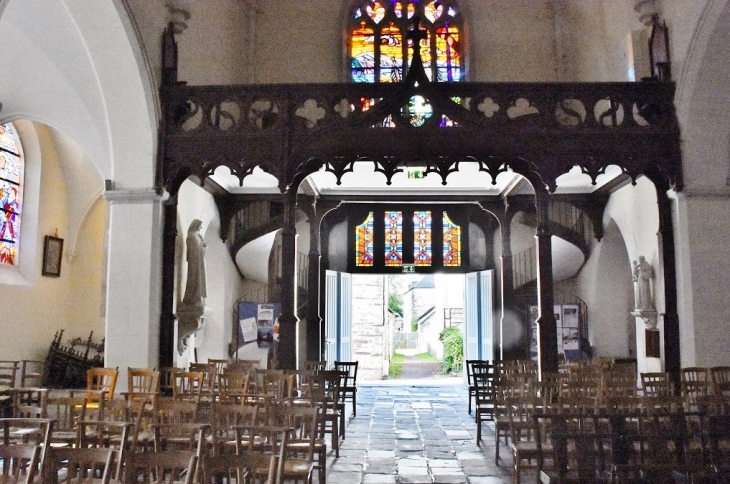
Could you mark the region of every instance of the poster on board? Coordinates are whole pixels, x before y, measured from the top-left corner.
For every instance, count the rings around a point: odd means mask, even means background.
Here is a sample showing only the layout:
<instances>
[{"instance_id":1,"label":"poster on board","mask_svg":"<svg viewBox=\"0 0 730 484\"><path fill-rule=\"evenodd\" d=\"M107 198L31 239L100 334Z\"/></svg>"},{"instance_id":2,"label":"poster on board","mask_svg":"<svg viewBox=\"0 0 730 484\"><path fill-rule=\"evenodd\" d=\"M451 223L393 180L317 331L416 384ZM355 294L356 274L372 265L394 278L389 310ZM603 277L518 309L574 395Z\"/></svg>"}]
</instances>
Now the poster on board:
<instances>
[{"instance_id":1,"label":"poster on board","mask_svg":"<svg viewBox=\"0 0 730 484\"><path fill-rule=\"evenodd\" d=\"M278 318L281 312L280 303L269 303L239 302L238 311L238 323L237 344L238 348L246 344L256 342L260 348L268 348L278 340Z\"/></svg>"}]
</instances>

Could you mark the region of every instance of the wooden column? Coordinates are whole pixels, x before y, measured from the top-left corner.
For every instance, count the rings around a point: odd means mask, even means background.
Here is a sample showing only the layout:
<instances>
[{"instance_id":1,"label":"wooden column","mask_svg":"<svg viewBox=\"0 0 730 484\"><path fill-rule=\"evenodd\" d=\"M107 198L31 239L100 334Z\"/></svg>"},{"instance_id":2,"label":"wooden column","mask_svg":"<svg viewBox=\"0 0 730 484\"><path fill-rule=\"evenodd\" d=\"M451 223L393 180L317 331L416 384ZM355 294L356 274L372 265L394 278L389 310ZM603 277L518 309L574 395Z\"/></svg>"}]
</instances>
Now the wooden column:
<instances>
[{"instance_id":1,"label":"wooden column","mask_svg":"<svg viewBox=\"0 0 730 484\"><path fill-rule=\"evenodd\" d=\"M282 230L281 280L281 307L282 313L279 317L279 342L277 354L281 369L296 369L296 327L298 319L295 313L296 305L296 269L297 265L296 256L296 188L294 191L288 193L284 212L284 226Z\"/></svg>"},{"instance_id":2,"label":"wooden column","mask_svg":"<svg viewBox=\"0 0 730 484\"><path fill-rule=\"evenodd\" d=\"M174 314L175 258L177 231L177 198L170 200L163 205L163 230L161 300L161 306L159 340L159 359L158 368L173 366L173 351L175 351L174 328L176 318Z\"/></svg>"},{"instance_id":3,"label":"wooden column","mask_svg":"<svg viewBox=\"0 0 730 484\"><path fill-rule=\"evenodd\" d=\"M505 324L510 324L510 319L505 316L508 310L514 309L514 275L511 244L511 221L516 211L506 198L504 201L504 210L500 220L502 250L501 259L501 271L502 315L500 325L500 360L504 359L504 344L503 337Z\"/></svg>"},{"instance_id":4,"label":"wooden column","mask_svg":"<svg viewBox=\"0 0 730 484\"><path fill-rule=\"evenodd\" d=\"M318 361L323 359L323 347L321 346L322 320L319 314L319 307L320 261L321 257L320 248L320 225L322 217L322 211L318 209L316 200L313 200L308 210L310 226L310 250L308 256L308 282L307 295L308 299L307 308L306 342L307 352L306 356L307 360L311 360Z\"/></svg>"},{"instance_id":5,"label":"wooden column","mask_svg":"<svg viewBox=\"0 0 730 484\"><path fill-rule=\"evenodd\" d=\"M659 216L659 225L658 238L660 254L663 267L663 278L665 301L663 324L664 340L665 371L669 372L678 392L680 388L681 361L680 350L680 338L679 319L677 305L677 286L674 236L672 218L672 203L667 194L669 188L666 184L654 182L656 187Z\"/></svg>"},{"instance_id":6,"label":"wooden column","mask_svg":"<svg viewBox=\"0 0 730 484\"><path fill-rule=\"evenodd\" d=\"M536 241L538 265L537 270L538 298L539 316L537 321L539 333L540 363L540 372L558 372L558 366L557 327L554 312L553 277L552 264L551 234L549 215L550 195L543 186L535 185L536 197L537 221Z\"/></svg>"}]
</instances>

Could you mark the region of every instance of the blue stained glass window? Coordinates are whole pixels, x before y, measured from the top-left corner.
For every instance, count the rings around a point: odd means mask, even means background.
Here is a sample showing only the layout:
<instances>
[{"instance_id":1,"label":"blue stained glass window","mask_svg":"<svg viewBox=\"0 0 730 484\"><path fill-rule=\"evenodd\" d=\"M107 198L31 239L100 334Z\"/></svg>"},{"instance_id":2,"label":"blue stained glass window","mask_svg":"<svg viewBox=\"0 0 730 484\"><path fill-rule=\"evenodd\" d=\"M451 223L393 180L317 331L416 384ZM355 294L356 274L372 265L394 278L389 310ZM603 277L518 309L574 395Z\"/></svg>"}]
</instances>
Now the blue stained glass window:
<instances>
[{"instance_id":1,"label":"blue stained glass window","mask_svg":"<svg viewBox=\"0 0 730 484\"><path fill-rule=\"evenodd\" d=\"M402 231L403 217L401 211L386 211L384 219L385 221L385 266L400 266L403 262L403 229Z\"/></svg>"}]
</instances>

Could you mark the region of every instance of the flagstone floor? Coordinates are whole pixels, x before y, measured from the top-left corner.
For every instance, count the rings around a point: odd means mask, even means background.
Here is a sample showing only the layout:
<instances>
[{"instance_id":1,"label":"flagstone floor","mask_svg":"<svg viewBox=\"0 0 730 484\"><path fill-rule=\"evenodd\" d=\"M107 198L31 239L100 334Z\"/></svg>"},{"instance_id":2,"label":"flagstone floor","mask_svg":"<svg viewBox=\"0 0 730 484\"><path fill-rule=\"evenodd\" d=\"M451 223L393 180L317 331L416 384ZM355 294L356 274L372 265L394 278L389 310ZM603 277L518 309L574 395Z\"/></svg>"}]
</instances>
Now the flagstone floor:
<instances>
[{"instance_id":1,"label":"flagstone floor","mask_svg":"<svg viewBox=\"0 0 730 484\"><path fill-rule=\"evenodd\" d=\"M423 484L451 484L455 483L482 484L507 484L512 481L510 452L507 447L500 447L500 466L494 465L494 434L490 425L484 424L482 433L483 441L481 447L475 443L476 427L473 416L467 413L466 389L462 386L367 386L358 384L358 399L357 416L349 421L346 430L346 439L342 441L339 458L335 459L332 451L328 460L327 482L331 484L393 484L400 483ZM527 474L523 482L531 482L535 477Z\"/></svg>"}]
</instances>

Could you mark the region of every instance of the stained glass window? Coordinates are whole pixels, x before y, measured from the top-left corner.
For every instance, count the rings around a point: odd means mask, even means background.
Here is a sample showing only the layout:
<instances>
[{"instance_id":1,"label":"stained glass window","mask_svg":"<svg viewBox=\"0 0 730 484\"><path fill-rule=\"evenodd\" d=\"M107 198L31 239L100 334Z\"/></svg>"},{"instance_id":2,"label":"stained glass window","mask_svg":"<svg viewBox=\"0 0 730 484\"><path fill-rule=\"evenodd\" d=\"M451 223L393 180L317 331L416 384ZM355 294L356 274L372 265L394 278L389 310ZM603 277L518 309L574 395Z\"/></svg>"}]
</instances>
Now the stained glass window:
<instances>
[{"instance_id":1,"label":"stained glass window","mask_svg":"<svg viewBox=\"0 0 730 484\"><path fill-rule=\"evenodd\" d=\"M373 228L374 216L371 210L363 223L356 227L356 266L369 267L374 266Z\"/></svg>"},{"instance_id":2,"label":"stained glass window","mask_svg":"<svg viewBox=\"0 0 730 484\"><path fill-rule=\"evenodd\" d=\"M401 211L386 211L384 219L385 223L385 266L400 266L403 262L403 217Z\"/></svg>"},{"instance_id":3,"label":"stained glass window","mask_svg":"<svg viewBox=\"0 0 730 484\"><path fill-rule=\"evenodd\" d=\"M413 216L414 230L414 264L417 266L430 266L432 263L432 232L431 228L432 220L431 211L416 211Z\"/></svg>"},{"instance_id":4,"label":"stained glass window","mask_svg":"<svg viewBox=\"0 0 730 484\"><path fill-rule=\"evenodd\" d=\"M442 82L459 81L463 78L463 64L461 50L463 23L455 0L360 0L352 8L348 26L351 67L351 77L354 82L399 82L404 77L404 68L412 57L413 46L404 41L407 31L412 28L412 17L417 14L421 19L421 28L426 30L427 36L420 44L422 60L429 79Z\"/></svg>"},{"instance_id":5,"label":"stained glass window","mask_svg":"<svg viewBox=\"0 0 730 484\"><path fill-rule=\"evenodd\" d=\"M22 206L22 195L24 164L22 149L19 139L11 122L0 126L0 264L12 265L17 262Z\"/></svg>"},{"instance_id":6,"label":"stained glass window","mask_svg":"<svg viewBox=\"0 0 730 484\"><path fill-rule=\"evenodd\" d=\"M461 265L461 227L450 220L445 210L443 213L443 265L446 267L457 267Z\"/></svg>"}]
</instances>

